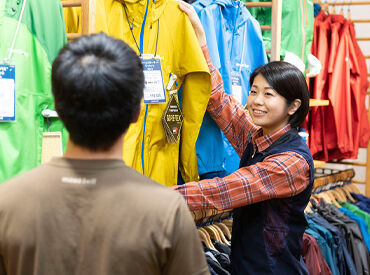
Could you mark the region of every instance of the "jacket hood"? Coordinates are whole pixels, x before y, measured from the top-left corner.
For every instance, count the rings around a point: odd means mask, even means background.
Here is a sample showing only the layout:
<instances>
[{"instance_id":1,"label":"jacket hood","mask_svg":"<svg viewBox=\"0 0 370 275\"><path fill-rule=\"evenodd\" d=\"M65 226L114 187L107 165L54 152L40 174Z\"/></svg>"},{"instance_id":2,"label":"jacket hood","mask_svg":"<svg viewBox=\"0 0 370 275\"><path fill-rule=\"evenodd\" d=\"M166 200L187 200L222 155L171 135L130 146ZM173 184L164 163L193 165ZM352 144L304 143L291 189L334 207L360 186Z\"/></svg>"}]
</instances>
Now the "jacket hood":
<instances>
[{"instance_id":1,"label":"jacket hood","mask_svg":"<svg viewBox=\"0 0 370 275\"><path fill-rule=\"evenodd\" d=\"M129 16L135 18L137 17L144 18L146 10L147 5L148 6L148 10L147 15L149 19L150 17L150 21L156 21L163 13L168 1L175 1L173 0L113 0L121 3L126 4L128 14L132 16Z\"/></svg>"}]
</instances>

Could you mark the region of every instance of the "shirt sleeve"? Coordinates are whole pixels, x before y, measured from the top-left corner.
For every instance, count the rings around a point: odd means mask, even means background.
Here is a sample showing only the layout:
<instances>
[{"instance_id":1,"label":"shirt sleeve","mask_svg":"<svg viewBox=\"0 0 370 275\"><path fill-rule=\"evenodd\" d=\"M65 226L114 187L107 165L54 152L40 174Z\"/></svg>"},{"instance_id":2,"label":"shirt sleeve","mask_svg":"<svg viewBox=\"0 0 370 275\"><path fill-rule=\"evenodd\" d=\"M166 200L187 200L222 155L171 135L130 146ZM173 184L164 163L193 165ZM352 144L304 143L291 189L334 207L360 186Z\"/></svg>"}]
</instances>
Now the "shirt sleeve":
<instances>
[{"instance_id":1,"label":"shirt sleeve","mask_svg":"<svg viewBox=\"0 0 370 275\"><path fill-rule=\"evenodd\" d=\"M170 275L174 274L178 275L197 274L207 275L210 274L199 236L194 222L189 210L184 201L184 200L180 195L176 206L173 210L165 227L165 234L166 236L163 245L167 246L166 260L166 264L162 273Z\"/></svg>"},{"instance_id":2,"label":"shirt sleeve","mask_svg":"<svg viewBox=\"0 0 370 275\"><path fill-rule=\"evenodd\" d=\"M240 157L241 157L248 143L248 134L252 131L256 131L257 129L250 116L239 102L233 97L225 93L222 79L220 73L212 63L207 46L203 46L202 50L207 62L212 78L212 87L211 96L207 108L207 110L213 119L218 125L232 145Z\"/></svg>"},{"instance_id":3,"label":"shirt sleeve","mask_svg":"<svg viewBox=\"0 0 370 275\"><path fill-rule=\"evenodd\" d=\"M305 159L300 155L294 152L285 152L267 157L263 161L250 166L241 168L228 176L221 178L216 178L188 183L172 187L184 196L190 210L198 210L208 208L213 208L219 210L223 210L240 207L270 199L290 197L295 195L303 191L308 186L310 181L309 166Z\"/></svg>"}]
</instances>

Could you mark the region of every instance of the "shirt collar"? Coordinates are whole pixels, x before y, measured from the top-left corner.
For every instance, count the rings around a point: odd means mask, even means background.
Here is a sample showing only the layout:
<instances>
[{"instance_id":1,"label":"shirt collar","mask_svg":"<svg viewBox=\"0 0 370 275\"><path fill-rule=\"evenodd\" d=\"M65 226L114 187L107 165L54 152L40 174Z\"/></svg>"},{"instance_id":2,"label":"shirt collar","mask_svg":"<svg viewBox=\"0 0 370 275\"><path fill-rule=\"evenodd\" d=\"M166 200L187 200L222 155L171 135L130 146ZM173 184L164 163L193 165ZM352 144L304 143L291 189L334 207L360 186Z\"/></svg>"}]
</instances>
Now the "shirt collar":
<instances>
[{"instance_id":1,"label":"shirt collar","mask_svg":"<svg viewBox=\"0 0 370 275\"><path fill-rule=\"evenodd\" d=\"M259 128L256 132L252 134L251 139L252 143L256 145L259 152L261 152L265 150L274 142L291 129L291 125L287 123L287 125L280 129L270 134L264 135L263 136L263 132L262 128Z\"/></svg>"}]
</instances>

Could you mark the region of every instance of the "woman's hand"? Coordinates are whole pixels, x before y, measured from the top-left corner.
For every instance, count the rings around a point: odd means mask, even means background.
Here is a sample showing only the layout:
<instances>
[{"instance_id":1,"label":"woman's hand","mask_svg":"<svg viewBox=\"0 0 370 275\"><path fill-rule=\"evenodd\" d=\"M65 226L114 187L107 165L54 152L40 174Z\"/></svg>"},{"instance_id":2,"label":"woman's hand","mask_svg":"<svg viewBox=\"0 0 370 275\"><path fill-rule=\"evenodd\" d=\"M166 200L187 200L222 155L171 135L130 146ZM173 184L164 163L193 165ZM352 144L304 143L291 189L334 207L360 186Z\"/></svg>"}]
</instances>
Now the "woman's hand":
<instances>
[{"instance_id":1,"label":"woman's hand","mask_svg":"<svg viewBox=\"0 0 370 275\"><path fill-rule=\"evenodd\" d=\"M189 4L183 1L180 0L178 1L180 10L186 13L188 16L193 27L201 47L205 46L206 44L206 36L198 16L193 7Z\"/></svg>"}]
</instances>

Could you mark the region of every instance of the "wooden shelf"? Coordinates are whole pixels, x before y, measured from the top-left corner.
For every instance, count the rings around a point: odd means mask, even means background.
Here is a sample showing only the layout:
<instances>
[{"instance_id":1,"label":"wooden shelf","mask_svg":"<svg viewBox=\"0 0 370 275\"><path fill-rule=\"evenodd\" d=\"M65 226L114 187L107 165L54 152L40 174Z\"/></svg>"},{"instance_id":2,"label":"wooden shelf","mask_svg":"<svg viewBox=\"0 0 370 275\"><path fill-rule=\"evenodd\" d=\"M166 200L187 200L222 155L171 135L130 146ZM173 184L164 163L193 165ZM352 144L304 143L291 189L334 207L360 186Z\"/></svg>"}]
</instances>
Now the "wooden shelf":
<instances>
[{"instance_id":1,"label":"wooden shelf","mask_svg":"<svg viewBox=\"0 0 370 275\"><path fill-rule=\"evenodd\" d=\"M310 99L309 105L310 107L323 106L328 106L329 104L329 100L324 100L314 99Z\"/></svg>"},{"instance_id":2,"label":"wooden shelf","mask_svg":"<svg viewBox=\"0 0 370 275\"><path fill-rule=\"evenodd\" d=\"M325 166L326 162L322 161L314 160L314 168L320 168Z\"/></svg>"}]
</instances>

